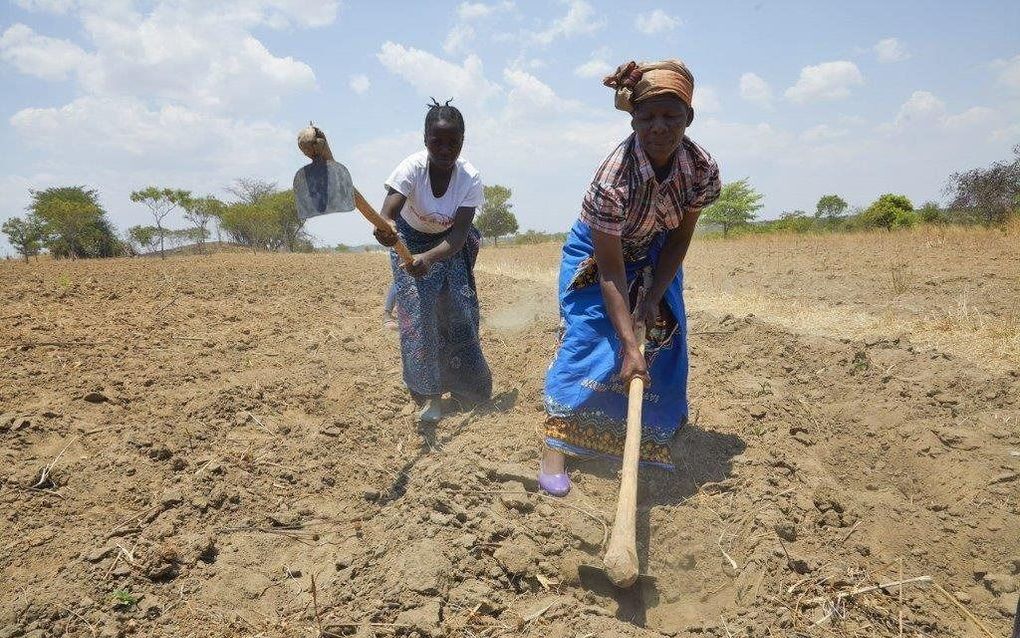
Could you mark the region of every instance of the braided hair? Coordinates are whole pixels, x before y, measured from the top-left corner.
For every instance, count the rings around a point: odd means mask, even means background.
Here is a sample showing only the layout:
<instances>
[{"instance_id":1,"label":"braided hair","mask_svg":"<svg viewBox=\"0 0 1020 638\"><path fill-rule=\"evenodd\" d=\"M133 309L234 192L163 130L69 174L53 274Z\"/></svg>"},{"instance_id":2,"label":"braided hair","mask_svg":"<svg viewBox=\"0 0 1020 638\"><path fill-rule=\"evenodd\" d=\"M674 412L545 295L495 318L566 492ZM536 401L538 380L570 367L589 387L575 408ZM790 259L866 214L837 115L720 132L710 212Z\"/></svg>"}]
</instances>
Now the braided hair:
<instances>
[{"instance_id":1,"label":"braided hair","mask_svg":"<svg viewBox=\"0 0 1020 638\"><path fill-rule=\"evenodd\" d=\"M427 112L424 126L426 135L434 124L441 120L445 120L454 124L459 128L462 135L465 133L465 126L463 116L457 107L451 106L452 98L441 104L433 96L431 103L427 105Z\"/></svg>"}]
</instances>

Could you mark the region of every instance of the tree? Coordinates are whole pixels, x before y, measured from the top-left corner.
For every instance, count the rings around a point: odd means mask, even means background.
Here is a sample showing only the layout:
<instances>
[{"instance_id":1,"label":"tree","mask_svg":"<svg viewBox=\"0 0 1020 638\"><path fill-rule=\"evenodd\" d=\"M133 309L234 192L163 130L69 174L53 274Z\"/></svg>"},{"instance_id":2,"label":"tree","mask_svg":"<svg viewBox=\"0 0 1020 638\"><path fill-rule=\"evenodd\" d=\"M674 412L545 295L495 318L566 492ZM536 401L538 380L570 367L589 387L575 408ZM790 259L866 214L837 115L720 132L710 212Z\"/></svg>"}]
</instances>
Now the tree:
<instances>
[{"instance_id":1,"label":"tree","mask_svg":"<svg viewBox=\"0 0 1020 638\"><path fill-rule=\"evenodd\" d=\"M918 221L918 217L913 211L913 205L907 196L888 193L880 197L861 213L861 222L865 227L884 228L888 230L898 227L909 227L915 225Z\"/></svg>"},{"instance_id":2,"label":"tree","mask_svg":"<svg viewBox=\"0 0 1020 638\"><path fill-rule=\"evenodd\" d=\"M1013 161L999 161L986 168L977 168L967 171L954 173L950 176L944 191L952 197L950 208L963 212L989 226L1003 223L1020 208L1020 143L1013 148L1014 156Z\"/></svg>"},{"instance_id":3,"label":"tree","mask_svg":"<svg viewBox=\"0 0 1020 638\"><path fill-rule=\"evenodd\" d=\"M225 207L221 219L222 228L234 241L250 248L254 254L260 248L266 250L275 250L282 245L279 215L272 207L259 204L253 204L242 202L236 202Z\"/></svg>"},{"instance_id":4,"label":"tree","mask_svg":"<svg viewBox=\"0 0 1020 638\"><path fill-rule=\"evenodd\" d=\"M518 222L512 211L512 204L509 200L513 192L507 187L499 185L484 186L485 203L483 203L482 210L475 220L475 224L481 234L491 239L497 246L499 237L515 233L518 229Z\"/></svg>"},{"instance_id":5,"label":"tree","mask_svg":"<svg viewBox=\"0 0 1020 638\"><path fill-rule=\"evenodd\" d=\"M98 192L83 186L66 186L30 192L32 199L28 209L42 224L43 242L53 257L87 258L92 257L110 257L122 252L122 247L98 200Z\"/></svg>"},{"instance_id":6,"label":"tree","mask_svg":"<svg viewBox=\"0 0 1020 638\"><path fill-rule=\"evenodd\" d=\"M725 237L732 228L748 224L754 220L756 212L763 207L762 203L763 195L757 192L749 183L749 177L724 185L716 202L705 208L700 217L709 223L721 226Z\"/></svg>"},{"instance_id":7,"label":"tree","mask_svg":"<svg viewBox=\"0 0 1020 638\"><path fill-rule=\"evenodd\" d=\"M147 226L137 225L127 229L127 234L128 240L132 245L136 252L148 252L152 250L159 236L159 230L154 226Z\"/></svg>"},{"instance_id":8,"label":"tree","mask_svg":"<svg viewBox=\"0 0 1020 638\"><path fill-rule=\"evenodd\" d=\"M40 250L43 236L43 227L38 218L30 214L25 220L18 217L13 217L5 221L0 229L8 238L9 242L16 251L23 256L27 264L30 256L38 255Z\"/></svg>"},{"instance_id":9,"label":"tree","mask_svg":"<svg viewBox=\"0 0 1020 638\"><path fill-rule=\"evenodd\" d=\"M211 195L200 198L189 198L181 204L184 211L184 217L195 225L195 235L198 239L200 252L204 252L204 242L209 233L207 229L208 222L212 219L218 219L224 207L221 201Z\"/></svg>"},{"instance_id":10,"label":"tree","mask_svg":"<svg viewBox=\"0 0 1020 638\"><path fill-rule=\"evenodd\" d=\"M185 204L192 198L190 192L185 190L165 188L161 189L154 186L150 186L144 189L132 192L130 198L132 202L141 203L149 209L154 218L159 237L161 258L165 259L165 252L164 247L166 232L162 225L164 218L176 208Z\"/></svg>"},{"instance_id":11,"label":"tree","mask_svg":"<svg viewBox=\"0 0 1020 638\"><path fill-rule=\"evenodd\" d=\"M286 247L289 252L297 252L304 249L309 244L310 239L304 231L305 221L298 216L295 197L292 190L266 194L258 204L269 208L277 218L280 235L279 242L282 246Z\"/></svg>"},{"instance_id":12,"label":"tree","mask_svg":"<svg viewBox=\"0 0 1020 638\"><path fill-rule=\"evenodd\" d=\"M257 178L238 178L233 185L227 187L226 190L237 198L241 202L249 204L255 204L270 196L278 192L277 183Z\"/></svg>"},{"instance_id":13,"label":"tree","mask_svg":"<svg viewBox=\"0 0 1020 638\"><path fill-rule=\"evenodd\" d=\"M780 219L772 223L771 226L777 229L803 233L810 231L815 225L815 219L809 216L807 212L802 210L786 211L781 215Z\"/></svg>"},{"instance_id":14,"label":"tree","mask_svg":"<svg viewBox=\"0 0 1020 638\"><path fill-rule=\"evenodd\" d=\"M944 212L936 202L929 201L924 203L917 211L919 217L922 222L928 224L942 224L948 222Z\"/></svg>"},{"instance_id":15,"label":"tree","mask_svg":"<svg viewBox=\"0 0 1020 638\"><path fill-rule=\"evenodd\" d=\"M834 223L846 215L848 208L847 202L836 194L829 194L821 197L818 202L816 208L815 218L821 221L825 221L829 223Z\"/></svg>"}]
</instances>

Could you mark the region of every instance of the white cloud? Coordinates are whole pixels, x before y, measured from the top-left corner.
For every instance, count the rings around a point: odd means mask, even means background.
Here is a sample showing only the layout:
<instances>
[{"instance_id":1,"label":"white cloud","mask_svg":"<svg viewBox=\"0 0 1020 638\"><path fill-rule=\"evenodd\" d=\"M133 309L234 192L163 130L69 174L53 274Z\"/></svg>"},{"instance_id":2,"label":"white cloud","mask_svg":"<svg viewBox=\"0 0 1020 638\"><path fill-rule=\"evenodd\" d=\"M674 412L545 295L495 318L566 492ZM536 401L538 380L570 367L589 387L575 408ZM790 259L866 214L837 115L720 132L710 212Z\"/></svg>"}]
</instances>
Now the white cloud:
<instances>
[{"instance_id":1,"label":"white cloud","mask_svg":"<svg viewBox=\"0 0 1020 638\"><path fill-rule=\"evenodd\" d=\"M974 106L958 114L946 116L942 123L946 128L955 129L962 129L978 127L994 121L997 117L998 113L994 109L982 106Z\"/></svg>"},{"instance_id":2,"label":"white cloud","mask_svg":"<svg viewBox=\"0 0 1020 638\"><path fill-rule=\"evenodd\" d=\"M0 36L0 60L10 64L21 73L49 80L62 80L79 67L86 58L86 52L72 42L39 35L26 25L18 23L11 26Z\"/></svg>"},{"instance_id":3,"label":"white cloud","mask_svg":"<svg viewBox=\"0 0 1020 638\"><path fill-rule=\"evenodd\" d=\"M144 159L147 166L176 165L182 156L197 165L234 171L249 170L263 162L273 163L281 160L271 160L277 153L282 158L292 156L292 132L264 122L246 122L199 112L186 107L169 105L154 109L135 98L111 98L81 97L60 108L26 108L14 114L9 123L28 145L43 148L59 148L65 157L89 157L92 163L125 164Z\"/></svg>"},{"instance_id":4,"label":"white cloud","mask_svg":"<svg viewBox=\"0 0 1020 638\"><path fill-rule=\"evenodd\" d=\"M75 5L75 0L13 0L13 4L23 9L31 11L37 11L60 14L64 14Z\"/></svg>"},{"instance_id":5,"label":"white cloud","mask_svg":"<svg viewBox=\"0 0 1020 638\"><path fill-rule=\"evenodd\" d=\"M349 85L352 91L359 95L363 95L370 89L371 83L368 77L362 73L350 76Z\"/></svg>"},{"instance_id":6,"label":"white cloud","mask_svg":"<svg viewBox=\"0 0 1020 638\"><path fill-rule=\"evenodd\" d=\"M770 107L773 97L772 89L766 81L759 76L752 72L747 72L740 77L739 84L739 91L742 98L748 101L764 107Z\"/></svg>"},{"instance_id":7,"label":"white cloud","mask_svg":"<svg viewBox=\"0 0 1020 638\"><path fill-rule=\"evenodd\" d=\"M848 136L849 131L845 129L835 128L825 124L819 124L804 131L800 136L801 141L809 143L822 143Z\"/></svg>"},{"instance_id":8,"label":"white cloud","mask_svg":"<svg viewBox=\"0 0 1020 638\"><path fill-rule=\"evenodd\" d=\"M336 17L336 2L311 3L306 0L235 0L229 5L218 3L185 3L168 0L153 4L148 14L136 11L128 4L112 2L82 3L77 16L93 48L87 51L70 42L40 35L23 25L14 25L3 34L0 57L21 72L51 79L62 79L75 70L80 94L98 96L145 96L159 103L181 103L192 108L223 110L259 108L265 112L274 108L283 94L315 88L315 76L308 64L294 58L276 56L250 31L259 26L288 25L308 26L321 25ZM263 97L257 101L250 98L254 93Z\"/></svg>"},{"instance_id":9,"label":"white cloud","mask_svg":"<svg viewBox=\"0 0 1020 638\"><path fill-rule=\"evenodd\" d=\"M862 85L864 81L864 76L853 62L845 61L832 61L802 68L798 82L785 91L785 96L793 102L800 103L839 99L849 96L852 87Z\"/></svg>"},{"instance_id":10,"label":"white cloud","mask_svg":"<svg viewBox=\"0 0 1020 638\"><path fill-rule=\"evenodd\" d=\"M972 131L983 128L987 130L994 126L1000 119L997 110L982 106L971 107L957 114L949 114L945 102L929 91L918 90L913 92L907 100L899 109L893 122L881 125L878 131L886 133L903 133L909 131L928 131L935 128L949 132Z\"/></svg>"},{"instance_id":11,"label":"white cloud","mask_svg":"<svg viewBox=\"0 0 1020 638\"><path fill-rule=\"evenodd\" d=\"M1012 58L1007 60L1003 59L997 60L992 63L992 67L999 71L998 80L999 84L1015 90L1020 91L1020 53Z\"/></svg>"},{"instance_id":12,"label":"white cloud","mask_svg":"<svg viewBox=\"0 0 1020 638\"><path fill-rule=\"evenodd\" d=\"M714 113L721 110L721 103L716 90L713 86L704 85L695 88L693 98L693 107L696 113Z\"/></svg>"},{"instance_id":13,"label":"white cloud","mask_svg":"<svg viewBox=\"0 0 1020 638\"><path fill-rule=\"evenodd\" d=\"M606 60L610 53L608 48L604 47L594 52L588 61L576 67L574 70L575 75L585 78L600 78L605 76L612 72L614 68Z\"/></svg>"},{"instance_id":14,"label":"white cloud","mask_svg":"<svg viewBox=\"0 0 1020 638\"><path fill-rule=\"evenodd\" d=\"M593 58L587 62L576 67L574 71L575 75L586 78L603 77L612 72L613 68L610 64L603 60Z\"/></svg>"},{"instance_id":15,"label":"white cloud","mask_svg":"<svg viewBox=\"0 0 1020 638\"><path fill-rule=\"evenodd\" d=\"M238 4L254 12L265 11L269 13L269 20L283 20L278 23L284 28L292 25L311 28L327 26L333 23L337 18L341 4L340 0L233 0Z\"/></svg>"},{"instance_id":16,"label":"white cloud","mask_svg":"<svg viewBox=\"0 0 1020 638\"><path fill-rule=\"evenodd\" d=\"M1015 142L1020 136L1020 123L1018 123L995 130L992 134L992 139L998 142L1006 141Z\"/></svg>"},{"instance_id":17,"label":"white cloud","mask_svg":"<svg viewBox=\"0 0 1020 638\"><path fill-rule=\"evenodd\" d=\"M925 91L914 91L910 97L900 108L894 121L894 127L902 128L920 123L939 123L945 115L945 103L931 92Z\"/></svg>"},{"instance_id":18,"label":"white cloud","mask_svg":"<svg viewBox=\"0 0 1020 638\"><path fill-rule=\"evenodd\" d=\"M647 35L653 35L673 30L682 24L681 19L668 14L661 9L656 9L650 12L638 14L635 19L635 26L638 31Z\"/></svg>"},{"instance_id":19,"label":"white cloud","mask_svg":"<svg viewBox=\"0 0 1020 638\"><path fill-rule=\"evenodd\" d=\"M715 157L738 158L748 158L778 155L789 148L794 139L792 135L767 123L750 124L722 121L716 118L709 118L696 124L695 136L698 142L704 145Z\"/></svg>"},{"instance_id":20,"label":"white cloud","mask_svg":"<svg viewBox=\"0 0 1020 638\"><path fill-rule=\"evenodd\" d=\"M466 50L467 44L475 38L475 29L469 24L460 23L452 27L443 43L443 50L449 54L455 54Z\"/></svg>"},{"instance_id":21,"label":"white cloud","mask_svg":"<svg viewBox=\"0 0 1020 638\"><path fill-rule=\"evenodd\" d=\"M575 110L581 107L579 102L562 98L555 93L553 89L535 76L520 69L508 68L503 71L503 79L510 88L507 98L506 116L512 118L538 114L545 114Z\"/></svg>"},{"instance_id":22,"label":"white cloud","mask_svg":"<svg viewBox=\"0 0 1020 638\"><path fill-rule=\"evenodd\" d=\"M507 0L489 4L479 2L463 2L458 6L457 13L460 20L472 20L487 17L498 12L511 10L515 7L515 3Z\"/></svg>"},{"instance_id":23,"label":"white cloud","mask_svg":"<svg viewBox=\"0 0 1020 638\"><path fill-rule=\"evenodd\" d=\"M873 49L880 63L890 63L902 61L910 58L911 54L906 49L904 45L896 38L885 38L876 43L873 47Z\"/></svg>"},{"instance_id":24,"label":"white cloud","mask_svg":"<svg viewBox=\"0 0 1020 638\"><path fill-rule=\"evenodd\" d=\"M480 58L473 54L466 57L462 65L452 63L425 51L386 41L377 56L383 66L409 83L424 96L434 96L438 99L454 98L460 101L478 104L499 93L500 87L485 78Z\"/></svg>"},{"instance_id":25,"label":"white cloud","mask_svg":"<svg viewBox=\"0 0 1020 638\"><path fill-rule=\"evenodd\" d=\"M594 8L585 0L564 0L568 6L568 11L564 16L555 20L549 28L533 34L532 39L536 42L542 44L549 44L559 37L572 37L592 34L599 31L605 27L608 21L603 17L596 17Z\"/></svg>"}]
</instances>

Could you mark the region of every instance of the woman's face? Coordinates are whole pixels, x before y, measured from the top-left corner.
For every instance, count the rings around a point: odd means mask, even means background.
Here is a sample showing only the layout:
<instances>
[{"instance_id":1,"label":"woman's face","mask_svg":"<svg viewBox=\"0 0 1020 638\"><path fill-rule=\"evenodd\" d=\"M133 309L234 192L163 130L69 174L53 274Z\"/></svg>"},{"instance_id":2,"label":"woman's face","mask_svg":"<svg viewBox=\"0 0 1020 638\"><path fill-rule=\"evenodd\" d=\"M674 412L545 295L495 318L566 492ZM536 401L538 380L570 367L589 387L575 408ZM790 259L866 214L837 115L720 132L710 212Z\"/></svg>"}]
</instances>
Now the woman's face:
<instances>
[{"instance_id":1,"label":"woman's face","mask_svg":"<svg viewBox=\"0 0 1020 638\"><path fill-rule=\"evenodd\" d=\"M463 134L459 126L451 121L440 119L434 123L426 132L425 143L428 153L428 158L431 164L443 170L451 170L454 166L463 146Z\"/></svg>"},{"instance_id":2,"label":"woman's face","mask_svg":"<svg viewBox=\"0 0 1020 638\"><path fill-rule=\"evenodd\" d=\"M693 111L681 100L675 96L667 95L644 100L636 104L632 113L632 128L635 132L642 148L656 166L663 166L682 142L686 129L693 119Z\"/></svg>"}]
</instances>

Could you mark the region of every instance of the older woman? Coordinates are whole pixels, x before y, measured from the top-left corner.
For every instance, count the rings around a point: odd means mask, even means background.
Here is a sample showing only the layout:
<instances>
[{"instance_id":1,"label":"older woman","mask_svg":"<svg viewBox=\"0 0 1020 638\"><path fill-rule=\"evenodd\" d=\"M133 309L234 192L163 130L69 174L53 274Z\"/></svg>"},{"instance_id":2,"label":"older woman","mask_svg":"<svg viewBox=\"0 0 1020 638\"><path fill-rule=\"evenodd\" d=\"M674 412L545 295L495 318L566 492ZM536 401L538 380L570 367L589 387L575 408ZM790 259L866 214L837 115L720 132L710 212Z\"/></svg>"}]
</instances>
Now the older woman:
<instances>
[{"instance_id":1,"label":"older woman","mask_svg":"<svg viewBox=\"0 0 1020 638\"><path fill-rule=\"evenodd\" d=\"M539 467L539 482L546 492L563 496L571 489L564 456L621 455L625 436L627 403L626 383L639 376L649 384L645 396L641 450L641 461L672 468L669 443L688 415L686 327L681 268L701 209L719 197L719 170L711 155L684 135L694 116L692 105L693 75L681 61L669 60L651 64L629 62L605 79L605 85L615 90L615 107L630 113L633 132L600 165L583 200L582 210L563 247L559 284L562 333L558 351L545 379L546 447ZM645 355L641 355L634 331L639 321L648 327Z\"/></svg>"}]
</instances>

